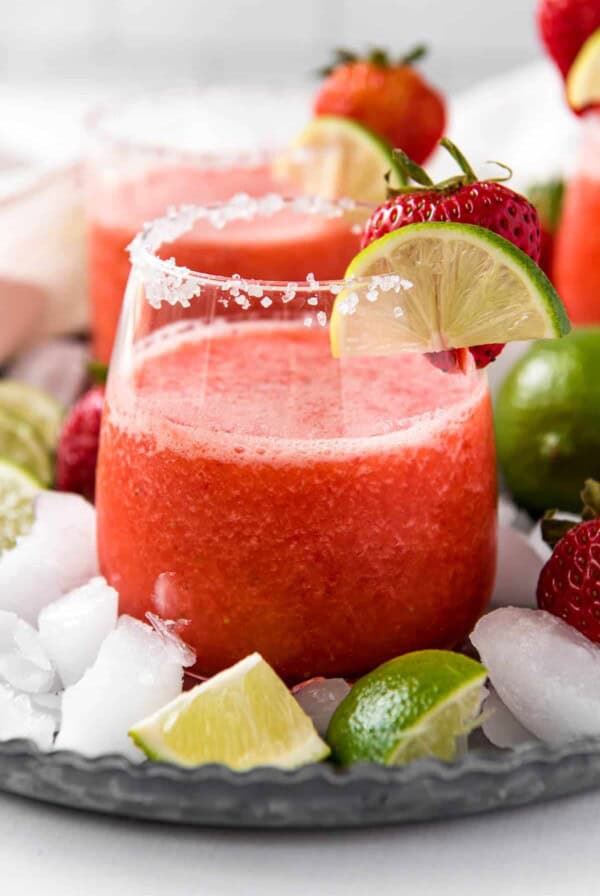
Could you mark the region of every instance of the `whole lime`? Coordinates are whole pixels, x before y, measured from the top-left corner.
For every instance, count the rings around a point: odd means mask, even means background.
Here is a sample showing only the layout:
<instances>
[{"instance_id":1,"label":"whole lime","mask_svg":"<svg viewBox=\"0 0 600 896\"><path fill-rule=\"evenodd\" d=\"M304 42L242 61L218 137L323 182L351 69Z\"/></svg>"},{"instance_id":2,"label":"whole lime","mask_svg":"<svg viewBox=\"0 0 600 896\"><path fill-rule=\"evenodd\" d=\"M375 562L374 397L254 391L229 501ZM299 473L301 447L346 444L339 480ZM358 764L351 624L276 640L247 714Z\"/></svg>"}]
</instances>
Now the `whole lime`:
<instances>
[{"instance_id":1,"label":"whole lime","mask_svg":"<svg viewBox=\"0 0 600 896\"><path fill-rule=\"evenodd\" d=\"M517 363L501 387L495 409L495 423L498 459L508 487L516 501L531 512L538 515L550 508L578 511L581 507L579 493L586 478L600 478L600 328L586 328L575 331L561 340L535 343Z\"/></svg>"}]
</instances>

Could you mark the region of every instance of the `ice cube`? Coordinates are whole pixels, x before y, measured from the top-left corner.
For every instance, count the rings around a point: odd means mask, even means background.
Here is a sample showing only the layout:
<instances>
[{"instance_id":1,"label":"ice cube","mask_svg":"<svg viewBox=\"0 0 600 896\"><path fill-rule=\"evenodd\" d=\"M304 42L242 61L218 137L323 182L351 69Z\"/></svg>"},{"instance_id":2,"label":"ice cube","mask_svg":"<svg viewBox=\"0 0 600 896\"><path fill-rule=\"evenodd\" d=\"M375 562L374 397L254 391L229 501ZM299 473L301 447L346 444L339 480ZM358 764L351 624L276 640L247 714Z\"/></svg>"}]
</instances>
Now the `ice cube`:
<instances>
[{"instance_id":1,"label":"ice cube","mask_svg":"<svg viewBox=\"0 0 600 896\"><path fill-rule=\"evenodd\" d=\"M489 741L496 746L502 748L512 748L526 742L534 742L538 739L526 729L510 711L501 700L494 688L490 687L482 709L483 713L482 729Z\"/></svg>"},{"instance_id":2,"label":"ice cube","mask_svg":"<svg viewBox=\"0 0 600 896\"><path fill-rule=\"evenodd\" d=\"M512 528L500 527L498 534L498 565L495 585L490 605L492 609L504 606L536 607L536 591L537 583L544 561L531 545L526 535Z\"/></svg>"},{"instance_id":3,"label":"ice cube","mask_svg":"<svg viewBox=\"0 0 600 896\"><path fill-rule=\"evenodd\" d=\"M63 694L61 727L56 742L56 748L74 750L90 756L112 753L122 753L134 761L143 760L143 755L128 737L128 729L182 693L183 669L180 663L174 662L172 651L151 627L124 615L119 620L117 627L104 641L94 664L77 683L67 688Z\"/></svg>"},{"instance_id":4,"label":"ice cube","mask_svg":"<svg viewBox=\"0 0 600 896\"><path fill-rule=\"evenodd\" d=\"M600 736L600 648L562 620L545 611L506 607L490 613L479 621L471 637L489 674L490 679L501 700L521 724L539 738L550 744L560 744L588 736Z\"/></svg>"},{"instance_id":5,"label":"ice cube","mask_svg":"<svg viewBox=\"0 0 600 896\"><path fill-rule=\"evenodd\" d=\"M0 609L16 612L19 617L35 625L41 609L61 596L85 583L98 574L98 563L96 545L96 517L94 507L78 495L46 491L40 494L35 503L35 519L31 532L19 538L15 547L0 555Z\"/></svg>"},{"instance_id":6,"label":"ice cube","mask_svg":"<svg viewBox=\"0 0 600 896\"><path fill-rule=\"evenodd\" d=\"M350 687L344 679L340 678L329 679L318 677L301 683L292 689L292 693L302 708L311 718L318 732L321 736L325 735L331 718L338 706L350 691Z\"/></svg>"},{"instance_id":7,"label":"ice cube","mask_svg":"<svg viewBox=\"0 0 600 896\"><path fill-rule=\"evenodd\" d=\"M118 593L101 577L96 577L86 584L65 595L42 609L39 615L38 626L42 642L56 668L65 687L74 684L94 662L103 641L116 626L118 610Z\"/></svg>"},{"instance_id":8,"label":"ice cube","mask_svg":"<svg viewBox=\"0 0 600 896\"><path fill-rule=\"evenodd\" d=\"M147 612L145 615L151 625L163 641L164 645L171 654L174 662L178 663L184 668L192 667L196 661L196 654L192 647L190 646L180 637L179 632L185 630L185 627L189 624L189 620L179 620L175 621L163 619L152 612Z\"/></svg>"},{"instance_id":9,"label":"ice cube","mask_svg":"<svg viewBox=\"0 0 600 896\"><path fill-rule=\"evenodd\" d=\"M27 623L18 618L16 614L0 610L0 681L4 681L17 690L32 693L42 693L50 691L55 683L55 672L37 631Z\"/></svg>"},{"instance_id":10,"label":"ice cube","mask_svg":"<svg viewBox=\"0 0 600 896\"><path fill-rule=\"evenodd\" d=\"M51 714L40 710L35 707L29 695L18 692L6 684L0 682L0 741L5 741L17 738L29 739L35 742L40 749L45 750L51 749L55 730L55 720Z\"/></svg>"}]
</instances>

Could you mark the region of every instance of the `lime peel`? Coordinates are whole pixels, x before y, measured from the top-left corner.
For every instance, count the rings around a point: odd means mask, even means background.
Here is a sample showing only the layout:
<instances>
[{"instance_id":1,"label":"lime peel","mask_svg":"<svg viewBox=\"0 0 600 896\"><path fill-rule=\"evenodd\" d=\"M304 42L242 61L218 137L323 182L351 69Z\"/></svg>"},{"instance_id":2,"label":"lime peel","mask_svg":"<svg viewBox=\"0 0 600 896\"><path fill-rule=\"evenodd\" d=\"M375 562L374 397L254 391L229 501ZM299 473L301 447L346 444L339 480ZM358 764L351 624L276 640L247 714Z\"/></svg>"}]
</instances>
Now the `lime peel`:
<instances>
[{"instance_id":1,"label":"lime peel","mask_svg":"<svg viewBox=\"0 0 600 896\"><path fill-rule=\"evenodd\" d=\"M331 350L334 357L350 355L390 355L401 351L432 352L470 347L484 344L559 337L570 331L570 324L561 300L547 277L528 256L504 238L484 228L472 225L438 222L428 222L405 226L388 234L370 244L355 257L347 269L345 279L352 281L337 295L332 311L330 327ZM391 275L399 279L400 286L383 287L377 282Z\"/></svg>"},{"instance_id":2,"label":"lime peel","mask_svg":"<svg viewBox=\"0 0 600 896\"><path fill-rule=\"evenodd\" d=\"M428 755L448 761L456 759L458 739L466 735L481 722L480 707L486 692L484 686L487 673L481 664L465 656L442 650L423 650L404 655L384 664L358 681L332 717L327 736L335 760L344 765L360 761L374 761L389 765L400 765Z\"/></svg>"}]
</instances>

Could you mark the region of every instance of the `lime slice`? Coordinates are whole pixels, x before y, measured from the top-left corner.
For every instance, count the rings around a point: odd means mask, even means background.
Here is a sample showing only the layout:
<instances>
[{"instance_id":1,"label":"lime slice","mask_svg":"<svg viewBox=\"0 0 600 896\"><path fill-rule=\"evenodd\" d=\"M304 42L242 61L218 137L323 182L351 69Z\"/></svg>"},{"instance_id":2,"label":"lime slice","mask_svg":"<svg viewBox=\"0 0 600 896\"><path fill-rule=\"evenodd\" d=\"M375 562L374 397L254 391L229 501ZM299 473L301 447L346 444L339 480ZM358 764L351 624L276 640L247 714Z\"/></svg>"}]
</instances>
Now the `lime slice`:
<instances>
[{"instance_id":1,"label":"lime slice","mask_svg":"<svg viewBox=\"0 0 600 896\"><path fill-rule=\"evenodd\" d=\"M33 499L42 488L41 484L28 473L8 460L0 457L0 554L5 550L14 546L18 536L27 533L31 527L34 518Z\"/></svg>"},{"instance_id":2,"label":"lime slice","mask_svg":"<svg viewBox=\"0 0 600 896\"><path fill-rule=\"evenodd\" d=\"M0 380L0 408L7 411L31 424L39 433L48 451L55 451L65 411L63 407L51 396L42 390L27 384L12 380Z\"/></svg>"},{"instance_id":3,"label":"lime slice","mask_svg":"<svg viewBox=\"0 0 600 896\"><path fill-rule=\"evenodd\" d=\"M600 104L600 29L598 29L584 43L568 73L566 84L567 96L569 103L574 110L579 111L593 105Z\"/></svg>"},{"instance_id":4,"label":"lime slice","mask_svg":"<svg viewBox=\"0 0 600 896\"><path fill-rule=\"evenodd\" d=\"M0 456L4 457L24 468L30 473L44 486L49 485L52 479L52 469L49 452L39 432L28 422L5 410L0 405Z\"/></svg>"},{"instance_id":5,"label":"lime slice","mask_svg":"<svg viewBox=\"0 0 600 896\"><path fill-rule=\"evenodd\" d=\"M319 737L310 718L305 714L282 681L259 654L255 653L182 695L152 716L137 725L128 733L149 758L190 767L213 762L225 764L236 770L268 765L283 768L294 768L326 758L330 750Z\"/></svg>"},{"instance_id":6,"label":"lime slice","mask_svg":"<svg viewBox=\"0 0 600 896\"><path fill-rule=\"evenodd\" d=\"M333 715L327 733L327 740L332 749L333 759L344 765L362 761L372 761L390 765L401 765L422 757L433 756L451 762L457 755L457 738L462 738L478 725L481 704L486 692L483 686L488 673L481 664L465 656L442 650L423 650L404 655L382 665L358 681Z\"/></svg>"},{"instance_id":7,"label":"lime slice","mask_svg":"<svg viewBox=\"0 0 600 896\"><path fill-rule=\"evenodd\" d=\"M303 194L320 196L327 199L348 198L367 203L379 204L386 199L386 186L385 175L390 171L392 183L398 187L402 182L398 167L393 157L392 146L386 140L365 127L347 118L331 116L321 116L316 118L296 137L288 151L276 159L274 166L275 176L298 185Z\"/></svg>"},{"instance_id":8,"label":"lime slice","mask_svg":"<svg viewBox=\"0 0 600 896\"><path fill-rule=\"evenodd\" d=\"M421 223L404 227L372 243L355 257L346 271L346 278L358 278L336 296L330 322L331 349L334 357L349 355L388 355L403 351L434 352L493 343L556 337L569 332L570 325L560 298L547 278L531 259L509 242L489 230L475 226L447 223Z\"/></svg>"}]
</instances>

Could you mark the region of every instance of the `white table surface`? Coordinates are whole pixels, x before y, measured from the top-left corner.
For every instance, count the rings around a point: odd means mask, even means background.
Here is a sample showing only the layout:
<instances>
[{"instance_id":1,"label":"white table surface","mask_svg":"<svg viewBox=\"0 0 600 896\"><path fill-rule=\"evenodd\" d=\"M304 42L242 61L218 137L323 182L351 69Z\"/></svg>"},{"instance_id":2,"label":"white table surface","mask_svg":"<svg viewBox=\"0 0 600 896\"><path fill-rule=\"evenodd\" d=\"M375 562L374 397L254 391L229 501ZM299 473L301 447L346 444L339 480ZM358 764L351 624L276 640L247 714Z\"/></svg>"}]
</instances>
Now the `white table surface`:
<instances>
[{"instance_id":1,"label":"white table surface","mask_svg":"<svg viewBox=\"0 0 600 896\"><path fill-rule=\"evenodd\" d=\"M0 891L3 896L38 894L45 896L221 896L401 896L449 896L456 894L500 896L588 896L598 892L600 873L600 792L530 808L453 821L356 832L307 833L231 832L136 823L63 810L2 795L0 799Z\"/></svg>"}]
</instances>

